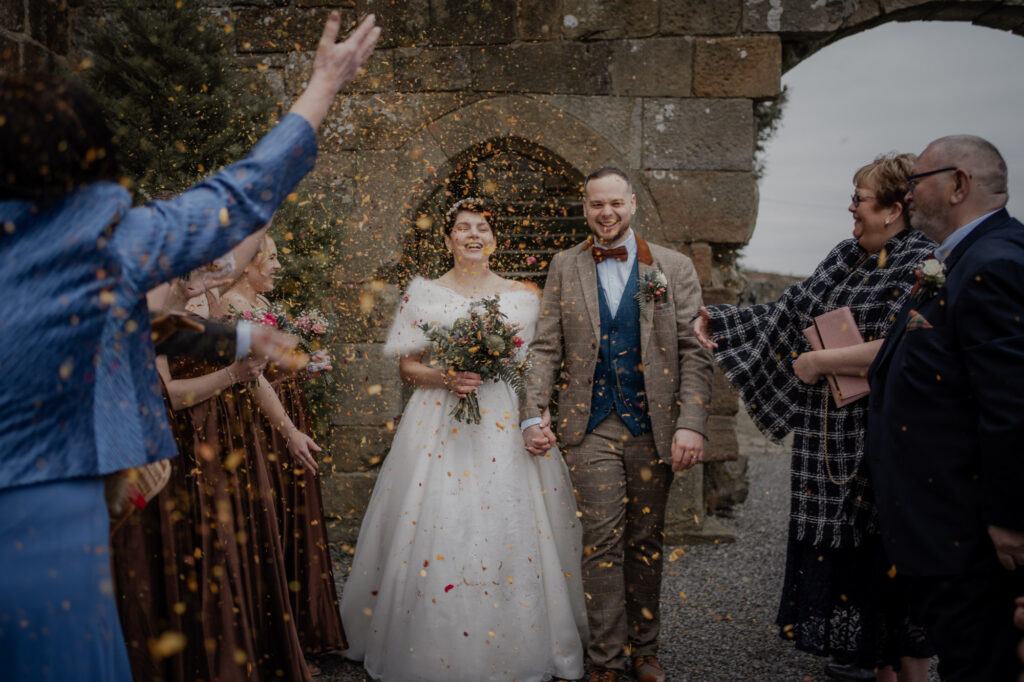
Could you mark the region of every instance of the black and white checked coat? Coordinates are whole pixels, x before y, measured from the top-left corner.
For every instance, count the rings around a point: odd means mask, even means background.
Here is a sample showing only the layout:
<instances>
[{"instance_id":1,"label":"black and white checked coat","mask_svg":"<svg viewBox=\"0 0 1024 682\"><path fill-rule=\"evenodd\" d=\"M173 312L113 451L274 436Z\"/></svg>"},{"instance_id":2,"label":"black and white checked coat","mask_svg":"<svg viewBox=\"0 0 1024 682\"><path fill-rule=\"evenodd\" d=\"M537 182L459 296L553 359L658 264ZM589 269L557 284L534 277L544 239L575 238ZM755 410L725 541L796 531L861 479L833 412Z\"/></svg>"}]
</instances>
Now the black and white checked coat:
<instances>
[{"instance_id":1,"label":"black and white checked coat","mask_svg":"<svg viewBox=\"0 0 1024 682\"><path fill-rule=\"evenodd\" d=\"M765 435L777 441L792 431L794 435L791 480L791 529L797 540L834 547L857 546L864 534L877 528L874 500L866 467L862 467L866 427L866 399L837 409L824 378L812 387L797 380L791 364L800 353L811 350L802 332L816 316L849 305L865 342L884 337L915 281L914 268L929 257L936 244L917 231L905 230L890 239L879 253L869 256L853 238L839 243L824 259L809 278L788 288L776 302L743 308L729 305L710 306L709 333L718 344L714 359L740 393L751 417Z\"/></svg>"}]
</instances>

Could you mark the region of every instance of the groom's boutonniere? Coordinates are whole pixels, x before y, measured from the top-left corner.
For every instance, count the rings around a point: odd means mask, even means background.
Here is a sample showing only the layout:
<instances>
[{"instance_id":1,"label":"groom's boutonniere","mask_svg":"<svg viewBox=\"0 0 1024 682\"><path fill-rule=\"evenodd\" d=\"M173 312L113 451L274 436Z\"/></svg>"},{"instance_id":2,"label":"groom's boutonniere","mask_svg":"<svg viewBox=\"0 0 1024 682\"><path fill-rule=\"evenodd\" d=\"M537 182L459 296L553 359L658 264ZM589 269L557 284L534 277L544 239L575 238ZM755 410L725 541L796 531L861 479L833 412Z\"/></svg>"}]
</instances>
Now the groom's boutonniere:
<instances>
[{"instance_id":1,"label":"groom's boutonniere","mask_svg":"<svg viewBox=\"0 0 1024 682\"><path fill-rule=\"evenodd\" d=\"M648 311L648 306L652 301L656 301L663 297L667 291L668 283L666 275L658 268L641 276L638 283L638 291L634 298L638 305L641 314L646 315Z\"/></svg>"},{"instance_id":2,"label":"groom's boutonniere","mask_svg":"<svg viewBox=\"0 0 1024 682\"><path fill-rule=\"evenodd\" d=\"M944 264L935 258L930 258L919 264L915 270L917 280L911 293L912 297L919 301L924 301L934 296L944 284L946 279L946 272Z\"/></svg>"}]
</instances>

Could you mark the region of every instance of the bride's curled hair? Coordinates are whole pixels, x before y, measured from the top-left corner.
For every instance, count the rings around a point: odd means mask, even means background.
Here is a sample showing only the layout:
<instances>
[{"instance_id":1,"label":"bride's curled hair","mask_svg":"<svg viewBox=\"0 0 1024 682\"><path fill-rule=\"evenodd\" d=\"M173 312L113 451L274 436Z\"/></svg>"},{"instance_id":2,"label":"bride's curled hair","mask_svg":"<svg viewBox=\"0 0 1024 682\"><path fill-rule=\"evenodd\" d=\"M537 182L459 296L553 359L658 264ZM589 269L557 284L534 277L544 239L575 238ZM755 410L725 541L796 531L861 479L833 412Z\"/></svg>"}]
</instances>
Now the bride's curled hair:
<instances>
[{"instance_id":1,"label":"bride's curled hair","mask_svg":"<svg viewBox=\"0 0 1024 682\"><path fill-rule=\"evenodd\" d=\"M444 224L444 234L450 236L454 228L457 216L462 211L468 211L482 215L488 219L489 224L493 216L493 212L489 204L482 199L475 197L466 197L455 202L450 206L446 214ZM495 227L491 225L492 232Z\"/></svg>"}]
</instances>

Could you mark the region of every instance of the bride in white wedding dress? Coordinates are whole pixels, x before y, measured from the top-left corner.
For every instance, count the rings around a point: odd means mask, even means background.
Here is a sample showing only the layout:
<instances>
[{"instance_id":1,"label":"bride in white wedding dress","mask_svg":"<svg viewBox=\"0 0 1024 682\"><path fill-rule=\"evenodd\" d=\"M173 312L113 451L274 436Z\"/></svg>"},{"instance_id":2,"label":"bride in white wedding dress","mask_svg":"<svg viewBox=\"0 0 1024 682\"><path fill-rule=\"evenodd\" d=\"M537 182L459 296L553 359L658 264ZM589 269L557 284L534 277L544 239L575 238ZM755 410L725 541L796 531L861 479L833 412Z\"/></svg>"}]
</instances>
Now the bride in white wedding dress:
<instances>
[{"instance_id":1,"label":"bride in white wedding dress","mask_svg":"<svg viewBox=\"0 0 1024 682\"><path fill-rule=\"evenodd\" d=\"M521 337L530 342L540 306L537 290L493 274L487 264L495 242L482 201L462 200L448 212L445 242L454 255L454 268L437 280L413 279L402 299L386 344L387 353L400 357L402 380L417 387L404 412L390 451L382 466L359 535L353 567L345 585L341 610L350 647L344 655L363 664L372 678L394 682L575 679L583 676L583 642L586 636L585 604L580 578L581 532L568 470L556 447L538 458L526 452L518 424L518 404L514 390L502 382L481 382L476 374L446 372L424 364L430 344L417 325L424 322L449 326L477 299L496 295L509 323L522 325ZM457 422L448 415L460 397L475 389L483 418L479 424Z\"/></svg>"}]
</instances>

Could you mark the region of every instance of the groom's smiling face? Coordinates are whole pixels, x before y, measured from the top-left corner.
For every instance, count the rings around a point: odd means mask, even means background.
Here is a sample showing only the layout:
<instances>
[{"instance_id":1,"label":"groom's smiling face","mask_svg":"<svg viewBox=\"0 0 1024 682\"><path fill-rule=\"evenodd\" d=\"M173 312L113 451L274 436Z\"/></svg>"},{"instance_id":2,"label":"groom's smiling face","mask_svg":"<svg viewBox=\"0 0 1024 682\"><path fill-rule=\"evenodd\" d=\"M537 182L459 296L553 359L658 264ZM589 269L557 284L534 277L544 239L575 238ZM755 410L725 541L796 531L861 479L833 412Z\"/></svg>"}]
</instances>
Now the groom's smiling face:
<instances>
[{"instance_id":1,"label":"groom's smiling face","mask_svg":"<svg viewBox=\"0 0 1024 682\"><path fill-rule=\"evenodd\" d=\"M597 243L603 246L616 246L627 234L636 206L636 198L626 180L616 175L607 175L588 182L584 190L584 215Z\"/></svg>"}]
</instances>

